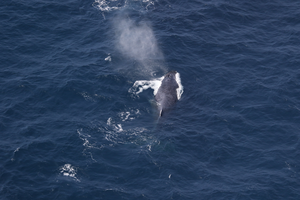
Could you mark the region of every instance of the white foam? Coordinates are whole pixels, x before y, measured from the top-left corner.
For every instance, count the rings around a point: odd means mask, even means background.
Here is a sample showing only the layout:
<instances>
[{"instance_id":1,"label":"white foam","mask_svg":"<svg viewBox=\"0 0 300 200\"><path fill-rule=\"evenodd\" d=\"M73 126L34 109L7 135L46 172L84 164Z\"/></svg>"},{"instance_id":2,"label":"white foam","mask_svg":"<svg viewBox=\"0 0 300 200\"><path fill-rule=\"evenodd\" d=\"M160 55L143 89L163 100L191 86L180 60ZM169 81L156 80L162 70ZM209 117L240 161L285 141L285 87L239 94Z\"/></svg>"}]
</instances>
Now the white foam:
<instances>
[{"instance_id":1,"label":"white foam","mask_svg":"<svg viewBox=\"0 0 300 200\"><path fill-rule=\"evenodd\" d=\"M90 95L86 92L81 92L83 93L79 93L82 95L86 101L90 101L95 102L95 100L90 96L92 95Z\"/></svg>"},{"instance_id":2,"label":"white foam","mask_svg":"<svg viewBox=\"0 0 300 200\"><path fill-rule=\"evenodd\" d=\"M107 125L111 127L117 132L122 132L123 131L122 124L114 124L116 123L112 120L111 116L109 119L108 117L107 124Z\"/></svg>"},{"instance_id":3,"label":"white foam","mask_svg":"<svg viewBox=\"0 0 300 200\"><path fill-rule=\"evenodd\" d=\"M122 121L126 121L130 115L131 113L127 111L128 112L123 112L119 113L120 118L121 116Z\"/></svg>"},{"instance_id":4,"label":"white foam","mask_svg":"<svg viewBox=\"0 0 300 200\"><path fill-rule=\"evenodd\" d=\"M129 92L137 95L138 94L149 88L153 89L154 91L153 90L154 97L162 83L162 81L164 78L164 76L161 77L157 79L146 81L148 80L141 80L135 81L134 85L127 91ZM183 93L183 87L181 83L180 74L177 72L175 76L177 84L178 84L179 88L175 89L177 90L177 95L179 101Z\"/></svg>"},{"instance_id":5,"label":"white foam","mask_svg":"<svg viewBox=\"0 0 300 200\"><path fill-rule=\"evenodd\" d=\"M111 2L115 2L115 0L110 1L108 0L109 1L103 0L95 0L95 3L94 1L93 6L97 8L102 11L106 11L108 12L114 10L116 10L122 7L123 6L121 6L118 4L116 4L120 6L115 6L111 5L110 6Z\"/></svg>"},{"instance_id":6,"label":"white foam","mask_svg":"<svg viewBox=\"0 0 300 200\"><path fill-rule=\"evenodd\" d=\"M183 92L183 87L181 83L180 74L177 72L175 76L176 77L176 81L179 87L180 88L175 89L177 90L177 95L179 101Z\"/></svg>"},{"instance_id":7,"label":"white foam","mask_svg":"<svg viewBox=\"0 0 300 200\"><path fill-rule=\"evenodd\" d=\"M72 164L66 164L60 168L60 172L63 176L67 176L75 179L75 180L80 182L76 177L76 169L72 166L70 165Z\"/></svg>"},{"instance_id":8,"label":"white foam","mask_svg":"<svg viewBox=\"0 0 300 200\"><path fill-rule=\"evenodd\" d=\"M91 138L91 136L87 134L83 134L82 131L82 129L77 129L77 133L79 134L79 138L83 141L83 146L89 148L95 148L90 142L87 138Z\"/></svg>"},{"instance_id":9,"label":"white foam","mask_svg":"<svg viewBox=\"0 0 300 200\"><path fill-rule=\"evenodd\" d=\"M122 125L121 124L117 124L117 126L115 126L115 127L117 131L118 132L122 132L123 130Z\"/></svg>"},{"instance_id":10,"label":"white foam","mask_svg":"<svg viewBox=\"0 0 300 200\"><path fill-rule=\"evenodd\" d=\"M127 0L123 1L117 0L95 0L95 2L93 4L94 7L104 12L109 12L114 10L118 10L123 8L132 4L136 6L135 7L139 5L139 8L143 10L147 10L152 7L154 8L155 1L147 0Z\"/></svg>"},{"instance_id":11,"label":"white foam","mask_svg":"<svg viewBox=\"0 0 300 200\"><path fill-rule=\"evenodd\" d=\"M108 118L107 123L108 126L110 126L112 122L112 118L110 118L112 117Z\"/></svg>"},{"instance_id":12,"label":"white foam","mask_svg":"<svg viewBox=\"0 0 300 200\"><path fill-rule=\"evenodd\" d=\"M112 61L111 56L109 56L105 58L105 61L111 61L111 59Z\"/></svg>"},{"instance_id":13,"label":"white foam","mask_svg":"<svg viewBox=\"0 0 300 200\"><path fill-rule=\"evenodd\" d=\"M157 79L146 81L148 80L141 80L135 81L134 85L128 90L128 92L136 94L136 95L140 93L149 88L154 89L153 93L155 96L158 90L161 85L162 81L164 77L164 76L162 77Z\"/></svg>"},{"instance_id":14,"label":"white foam","mask_svg":"<svg viewBox=\"0 0 300 200\"><path fill-rule=\"evenodd\" d=\"M18 147L13 153L13 155L11 159L11 161L12 161L16 160L14 159L15 153L19 151L20 147Z\"/></svg>"}]
</instances>

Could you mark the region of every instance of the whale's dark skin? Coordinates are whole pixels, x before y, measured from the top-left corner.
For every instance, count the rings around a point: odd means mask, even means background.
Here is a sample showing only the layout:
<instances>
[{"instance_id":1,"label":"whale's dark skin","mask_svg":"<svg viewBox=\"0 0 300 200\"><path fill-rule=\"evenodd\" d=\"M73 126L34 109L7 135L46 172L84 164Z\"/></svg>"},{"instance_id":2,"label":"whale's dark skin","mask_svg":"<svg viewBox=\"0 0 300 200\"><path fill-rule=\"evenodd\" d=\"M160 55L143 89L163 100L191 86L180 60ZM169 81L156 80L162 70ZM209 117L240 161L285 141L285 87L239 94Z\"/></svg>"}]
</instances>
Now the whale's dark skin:
<instances>
[{"instance_id":1,"label":"whale's dark skin","mask_svg":"<svg viewBox=\"0 0 300 200\"><path fill-rule=\"evenodd\" d=\"M155 96L155 99L157 103L159 112L159 116L162 116L164 112L168 110L175 105L175 104L178 100L177 94L177 90L175 89L179 88L177 81L175 76L177 72L175 71L171 71L165 75L163 80L162 81L161 85L158 90Z\"/></svg>"}]
</instances>

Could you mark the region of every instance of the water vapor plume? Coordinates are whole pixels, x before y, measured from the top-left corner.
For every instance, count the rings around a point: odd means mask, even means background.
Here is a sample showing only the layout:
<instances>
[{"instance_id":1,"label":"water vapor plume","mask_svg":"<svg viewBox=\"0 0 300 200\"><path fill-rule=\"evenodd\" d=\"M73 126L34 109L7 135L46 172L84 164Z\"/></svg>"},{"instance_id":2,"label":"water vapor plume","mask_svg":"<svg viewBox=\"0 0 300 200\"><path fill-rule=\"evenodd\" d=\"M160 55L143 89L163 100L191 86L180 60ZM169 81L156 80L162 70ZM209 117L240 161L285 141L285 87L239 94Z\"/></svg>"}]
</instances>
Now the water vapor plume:
<instances>
[{"instance_id":1,"label":"water vapor plume","mask_svg":"<svg viewBox=\"0 0 300 200\"><path fill-rule=\"evenodd\" d=\"M114 25L116 33L116 48L121 52L123 56L127 57L140 63L141 67L140 71L147 71L151 73L155 71L160 71L164 72L166 71L163 66L163 55L159 48L153 31L149 22L141 22L137 23L123 16L124 17L119 17L114 21Z\"/></svg>"}]
</instances>

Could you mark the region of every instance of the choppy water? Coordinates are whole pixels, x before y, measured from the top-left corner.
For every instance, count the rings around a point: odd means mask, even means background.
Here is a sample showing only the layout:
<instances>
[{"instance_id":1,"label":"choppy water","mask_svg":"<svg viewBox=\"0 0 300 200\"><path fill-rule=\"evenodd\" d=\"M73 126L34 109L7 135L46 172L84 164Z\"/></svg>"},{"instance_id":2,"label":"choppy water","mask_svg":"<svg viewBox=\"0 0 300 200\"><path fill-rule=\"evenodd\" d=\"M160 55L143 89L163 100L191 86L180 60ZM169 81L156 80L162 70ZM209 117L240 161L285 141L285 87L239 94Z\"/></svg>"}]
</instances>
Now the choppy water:
<instances>
[{"instance_id":1,"label":"choppy water","mask_svg":"<svg viewBox=\"0 0 300 200\"><path fill-rule=\"evenodd\" d=\"M0 66L0 111L0 199L208 199L300 199L300 152L299 147L300 121L300 56L300 1L215 1L119 0L54 1L46 0L5 0L0 3ZM155 80L171 70L179 71L184 91L180 100L168 114L157 122L152 88L137 94L132 88L136 80Z\"/></svg>"}]
</instances>

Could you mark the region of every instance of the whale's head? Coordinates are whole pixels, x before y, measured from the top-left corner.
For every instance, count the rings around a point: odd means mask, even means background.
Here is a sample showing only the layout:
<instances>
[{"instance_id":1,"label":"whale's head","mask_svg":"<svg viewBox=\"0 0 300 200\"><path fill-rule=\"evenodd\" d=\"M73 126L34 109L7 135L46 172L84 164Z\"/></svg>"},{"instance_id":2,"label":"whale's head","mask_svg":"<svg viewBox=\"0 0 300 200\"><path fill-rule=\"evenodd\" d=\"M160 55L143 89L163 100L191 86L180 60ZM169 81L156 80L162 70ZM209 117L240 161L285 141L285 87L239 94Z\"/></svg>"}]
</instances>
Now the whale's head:
<instances>
[{"instance_id":1,"label":"whale's head","mask_svg":"<svg viewBox=\"0 0 300 200\"><path fill-rule=\"evenodd\" d=\"M163 81L164 82L171 82L176 81L176 75L177 71L171 71L165 75Z\"/></svg>"}]
</instances>

